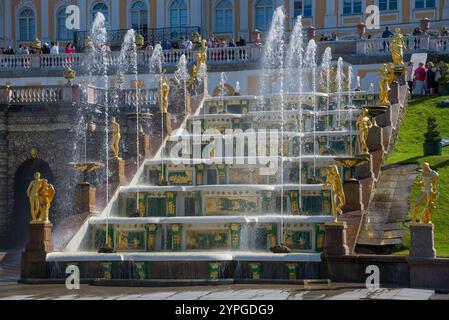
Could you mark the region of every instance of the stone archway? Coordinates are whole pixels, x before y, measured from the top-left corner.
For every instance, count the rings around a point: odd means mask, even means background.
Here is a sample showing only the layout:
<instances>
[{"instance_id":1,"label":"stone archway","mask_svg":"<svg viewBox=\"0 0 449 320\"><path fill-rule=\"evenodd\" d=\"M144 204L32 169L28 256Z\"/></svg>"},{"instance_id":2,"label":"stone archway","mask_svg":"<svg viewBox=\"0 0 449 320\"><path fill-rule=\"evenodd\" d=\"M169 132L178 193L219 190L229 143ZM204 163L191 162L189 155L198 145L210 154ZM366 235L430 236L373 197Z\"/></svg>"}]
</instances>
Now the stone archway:
<instances>
[{"instance_id":1,"label":"stone archway","mask_svg":"<svg viewBox=\"0 0 449 320\"><path fill-rule=\"evenodd\" d=\"M47 179L49 183L53 183L53 175L49 165L41 159L37 158L32 158L23 162L16 171L14 179L14 203L12 219L10 220L11 240L10 238L11 247L20 248L24 247L28 238L28 225L31 218L29 202L26 193L29 184L34 178L34 172L40 172L43 179Z\"/></svg>"}]
</instances>

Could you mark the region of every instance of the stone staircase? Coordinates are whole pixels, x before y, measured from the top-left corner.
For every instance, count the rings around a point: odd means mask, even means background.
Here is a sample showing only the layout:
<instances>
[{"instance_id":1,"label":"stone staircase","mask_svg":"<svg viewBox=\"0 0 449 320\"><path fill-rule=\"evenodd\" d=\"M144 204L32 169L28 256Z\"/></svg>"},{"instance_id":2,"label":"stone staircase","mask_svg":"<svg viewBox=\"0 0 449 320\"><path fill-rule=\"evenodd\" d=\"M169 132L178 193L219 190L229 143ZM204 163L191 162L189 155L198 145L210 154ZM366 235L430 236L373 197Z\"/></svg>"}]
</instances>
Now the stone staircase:
<instances>
[{"instance_id":1,"label":"stone staircase","mask_svg":"<svg viewBox=\"0 0 449 320\"><path fill-rule=\"evenodd\" d=\"M0 282L14 282L18 280L20 276L21 254L17 251L10 251L6 252L0 252Z\"/></svg>"},{"instance_id":2,"label":"stone staircase","mask_svg":"<svg viewBox=\"0 0 449 320\"><path fill-rule=\"evenodd\" d=\"M402 239L404 234L403 223L407 220L409 209L409 198L412 185L416 178L416 171L417 165L395 165L387 166L382 169L381 176L368 207L367 213L363 219L362 225L357 243L357 252L376 252L388 250L394 246L402 244Z\"/></svg>"}]
</instances>

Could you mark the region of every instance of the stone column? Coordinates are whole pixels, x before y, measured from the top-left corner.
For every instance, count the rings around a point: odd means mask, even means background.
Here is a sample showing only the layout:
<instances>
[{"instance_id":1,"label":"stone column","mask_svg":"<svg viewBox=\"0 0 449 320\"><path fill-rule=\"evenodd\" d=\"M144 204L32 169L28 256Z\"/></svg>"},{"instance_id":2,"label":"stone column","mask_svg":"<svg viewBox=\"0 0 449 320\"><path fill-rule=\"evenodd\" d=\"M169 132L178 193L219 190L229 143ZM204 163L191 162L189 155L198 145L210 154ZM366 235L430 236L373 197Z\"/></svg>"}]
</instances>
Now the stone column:
<instances>
[{"instance_id":1,"label":"stone column","mask_svg":"<svg viewBox=\"0 0 449 320\"><path fill-rule=\"evenodd\" d=\"M75 214L94 213L96 205L96 188L91 186L89 183L81 183L76 186L75 191Z\"/></svg>"},{"instance_id":2,"label":"stone column","mask_svg":"<svg viewBox=\"0 0 449 320\"><path fill-rule=\"evenodd\" d=\"M332 223L325 223L325 241L323 253L324 256L340 256L349 255L349 249L347 245L346 238L346 231L347 227L346 222L342 222Z\"/></svg>"},{"instance_id":3,"label":"stone column","mask_svg":"<svg viewBox=\"0 0 449 320\"><path fill-rule=\"evenodd\" d=\"M361 184L359 180L348 180L344 182L343 187L346 200L346 203L343 209L344 212L348 212L364 210L364 206L362 200L363 199L362 194L362 188Z\"/></svg>"},{"instance_id":4,"label":"stone column","mask_svg":"<svg viewBox=\"0 0 449 320\"><path fill-rule=\"evenodd\" d=\"M442 11L443 15L442 13L442 19L449 19L449 0L445 0L444 3L443 9Z\"/></svg>"},{"instance_id":5,"label":"stone column","mask_svg":"<svg viewBox=\"0 0 449 320\"><path fill-rule=\"evenodd\" d=\"M412 224L410 227L411 245L409 255L410 259L431 259L436 258L436 251L434 247L434 224Z\"/></svg>"},{"instance_id":6,"label":"stone column","mask_svg":"<svg viewBox=\"0 0 449 320\"><path fill-rule=\"evenodd\" d=\"M29 239L25 250L22 254L21 271L21 279L24 280L32 278L42 279L47 277L46 266L46 254L53 251L52 232L52 223L44 224L33 224L29 223Z\"/></svg>"}]
</instances>

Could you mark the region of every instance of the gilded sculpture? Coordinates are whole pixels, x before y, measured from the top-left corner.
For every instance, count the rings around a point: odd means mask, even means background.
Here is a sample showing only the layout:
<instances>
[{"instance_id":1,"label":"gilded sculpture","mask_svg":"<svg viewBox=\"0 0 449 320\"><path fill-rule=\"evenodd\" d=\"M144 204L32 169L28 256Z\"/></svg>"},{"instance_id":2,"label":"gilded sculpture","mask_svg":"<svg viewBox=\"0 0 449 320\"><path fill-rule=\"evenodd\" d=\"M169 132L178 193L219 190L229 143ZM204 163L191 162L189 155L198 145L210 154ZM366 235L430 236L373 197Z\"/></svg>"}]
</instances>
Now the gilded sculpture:
<instances>
[{"instance_id":1,"label":"gilded sculpture","mask_svg":"<svg viewBox=\"0 0 449 320\"><path fill-rule=\"evenodd\" d=\"M170 88L168 84L167 83L167 79L165 75L161 75L159 83L157 95L158 95L158 101L159 109L161 113L168 113L169 96L170 92Z\"/></svg>"},{"instance_id":2,"label":"gilded sculpture","mask_svg":"<svg viewBox=\"0 0 449 320\"><path fill-rule=\"evenodd\" d=\"M362 113L358 118L356 124L357 124L358 134L357 139L358 141L359 151L361 154L365 154L369 153L369 149L367 145L368 135L369 137L369 131L373 126L373 124L370 118L368 113L368 109L364 108L362 109Z\"/></svg>"},{"instance_id":3,"label":"gilded sculpture","mask_svg":"<svg viewBox=\"0 0 449 320\"><path fill-rule=\"evenodd\" d=\"M119 145L121 137L120 126L115 117L112 117L111 121L111 125L109 129L109 130L112 134L112 136L111 147L114 155L114 159L120 159L119 156Z\"/></svg>"},{"instance_id":4,"label":"gilded sculpture","mask_svg":"<svg viewBox=\"0 0 449 320\"><path fill-rule=\"evenodd\" d=\"M27 191L27 195L29 199L30 203L30 208L32 219L31 223L50 223L49 218L49 211L50 207L55 195L55 190L53 186L45 179L41 179L41 175L39 172L35 172L34 177L35 180L31 181L28 187Z\"/></svg>"},{"instance_id":5,"label":"gilded sculpture","mask_svg":"<svg viewBox=\"0 0 449 320\"><path fill-rule=\"evenodd\" d=\"M423 163L422 169L422 173L418 180L415 184L422 186L420 192L415 202L415 206L412 215L412 223L415 223L419 213L420 207L423 206L423 209L421 215L420 224L432 224L432 212L436 207L436 203L438 199L439 195L439 175L436 171L432 170L428 163Z\"/></svg>"},{"instance_id":6,"label":"gilded sculpture","mask_svg":"<svg viewBox=\"0 0 449 320\"><path fill-rule=\"evenodd\" d=\"M404 52L407 48L406 41L405 43L404 37L401 33L401 32L400 28L396 28L395 31L395 35L391 38L390 43L390 49L392 57L393 63L396 66L404 66Z\"/></svg>"},{"instance_id":7,"label":"gilded sculpture","mask_svg":"<svg viewBox=\"0 0 449 320\"><path fill-rule=\"evenodd\" d=\"M342 208L346 202L340 175L338 169L337 165L330 165L326 170L326 181L323 186L323 190L327 190L330 185L331 189L331 195L332 211L334 222L337 222L337 216L343 214Z\"/></svg>"},{"instance_id":8,"label":"gilded sculpture","mask_svg":"<svg viewBox=\"0 0 449 320\"><path fill-rule=\"evenodd\" d=\"M55 190L53 186L54 185L49 184L47 179L42 179L42 182L41 187L39 190L39 201L40 215L38 219L40 223L50 223L49 216L49 211L53 200L55 195Z\"/></svg>"},{"instance_id":9,"label":"gilded sculpture","mask_svg":"<svg viewBox=\"0 0 449 320\"><path fill-rule=\"evenodd\" d=\"M390 85L394 79L394 65L392 64L391 63L389 68L387 64L383 64L383 66L378 70L379 76L380 74L379 91L379 102L381 106L389 106L390 104L389 97Z\"/></svg>"},{"instance_id":10,"label":"gilded sculpture","mask_svg":"<svg viewBox=\"0 0 449 320\"><path fill-rule=\"evenodd\" d=\"M202 65L205 65L207 61L207 41L204 39L202 39L201 42L201 46L197 53L198 68L199 67Z\"/></svg>"}]
</instances>

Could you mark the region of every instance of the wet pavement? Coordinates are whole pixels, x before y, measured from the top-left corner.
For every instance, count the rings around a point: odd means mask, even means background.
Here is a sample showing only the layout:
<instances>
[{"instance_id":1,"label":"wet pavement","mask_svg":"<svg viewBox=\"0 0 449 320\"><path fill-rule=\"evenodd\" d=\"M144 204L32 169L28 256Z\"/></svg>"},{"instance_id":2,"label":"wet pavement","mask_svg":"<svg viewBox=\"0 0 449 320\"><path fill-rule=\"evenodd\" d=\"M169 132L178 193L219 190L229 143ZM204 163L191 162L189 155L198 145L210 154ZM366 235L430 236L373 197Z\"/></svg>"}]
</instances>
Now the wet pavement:
<instances>
[{"instance_id":1,"label":"wet pavement","mask_svg":"<svg viewBox=\"0 0 449 320\"><path fill-rule=\"evenodd\" d=\"M50 299L61 300L182 300L355 300L378 299L401 300L422 300L437 299L449 300L449 295L441 294L435 294L433 290L428 290L405 288L383 288L370 291L360 284L341 284L337 283L325 284L292 285L250 284L240 284L209 286L170 287L104 287L85 284L81 284L79 290L68 290L64 284L21 284L17 283L20 265L20 253L0 253L0 300L46 300Z\"/></svg>"}]
</instances>

